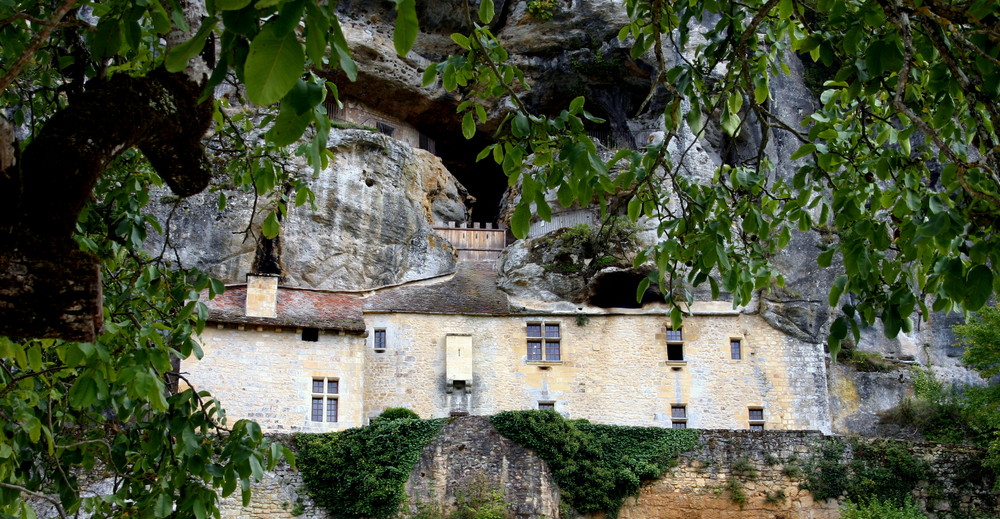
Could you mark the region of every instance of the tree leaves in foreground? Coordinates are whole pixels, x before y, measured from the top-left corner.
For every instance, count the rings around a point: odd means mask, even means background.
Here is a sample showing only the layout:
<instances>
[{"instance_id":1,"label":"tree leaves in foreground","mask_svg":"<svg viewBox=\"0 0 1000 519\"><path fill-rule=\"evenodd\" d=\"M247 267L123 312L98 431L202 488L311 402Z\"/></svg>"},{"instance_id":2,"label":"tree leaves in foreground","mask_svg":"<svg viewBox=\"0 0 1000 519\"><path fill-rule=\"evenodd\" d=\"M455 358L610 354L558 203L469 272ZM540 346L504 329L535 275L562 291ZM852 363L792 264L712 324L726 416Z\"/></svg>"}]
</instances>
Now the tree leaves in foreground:
<instances>
[{"instance_id":1,"label":"tree leaves in foreground","mask_svg":"<svg viewBox=\"0 0 1000 519\"><path fill-rule=\"evenodd\" d=\"M423 83L430 84L439 76L445 89L465 92L463 131L469 137L475 121L484 122L484 100L508 95L515 108L498 129L498 143L484 150L479 159L493 158L522 193L510 224L515 234L524 237L533 212L546 221L551 213L544 194L554 189L561 205L597 203L607 212L621 212L654 226L660 241L634 258L637 265L650 261L657 267L638 292L657 282L675 308L671 319L679 326L683 307L693 302L693 287L708 284L714 298L726 291L736 306L748 304L755 293L782 287L785 281L770 260L790 243L793 233L815 231L825 237L817 266L842 268L828 302L841 310L827 341L834 356L849 332L858 340L860 328L880 321L888 338L913 329L915 319L935 311L978 310L1000 286L993 267L1000 259L997 229L1000 201L1000 27L995 23L1000 7L995 1L886 3L873 0L780 0L669 2L661 0L627 0L624 5L631 20L619 33L619 39L631 44L631 57L653 62L664 101L664 141L636 152L623 151L604 161L583 131L584 99L576 99L559 115L535 114L518 99L528 85L487 27L476 26L471 35L452 35L465 54L427 68ZM819 108L801 126L776 116L771 81L791 73L789 63L798 56L832 70L821 88ZM710 123L722 129L725 160L708 180L690 174L691 133L701 139ZM799 142L794 176L780 176L768 146L779 138ZM733 154L735 142L752 129L762 136L755 153ZM492 13L480 14L482 23L489 23Z\"/></svg>"},{"instance_id":2,"label":"tree leaves in foreground","mask_svg":"<svg viewBox=\"0 0 1000 519\"><path fill-rule=\"evenodd\" d=\"M178 513L191 517L217 516L218 488L224 497L240 490L247 501L250 483L284 455L292 459L285 449L264 439L258 425L247 420L227 424L223 411L211 396L188 387L174 367L176 359L202 356L194 335L204 328L207 311L198 294L203 290L213 295L224 290L219 281L140 251L148 231L164 232L161 222L141 211L149 201L149 189L162 183L136 151L128 152L102 176L97 192L102 196L87 207L79 221L77 241L83 249L98 256L103 263L105 332L92 344L48 339L16 343L0 336L0 410L3 434L0 438L0 511L7 517L33 517L34 511L21 499L31 495L36 503L46 503L64 517L85 509L96 517L124 516L165 517ZM91 484L103 478L107 494L84 498L83 484Z\"/></svg>"}]
</instances>

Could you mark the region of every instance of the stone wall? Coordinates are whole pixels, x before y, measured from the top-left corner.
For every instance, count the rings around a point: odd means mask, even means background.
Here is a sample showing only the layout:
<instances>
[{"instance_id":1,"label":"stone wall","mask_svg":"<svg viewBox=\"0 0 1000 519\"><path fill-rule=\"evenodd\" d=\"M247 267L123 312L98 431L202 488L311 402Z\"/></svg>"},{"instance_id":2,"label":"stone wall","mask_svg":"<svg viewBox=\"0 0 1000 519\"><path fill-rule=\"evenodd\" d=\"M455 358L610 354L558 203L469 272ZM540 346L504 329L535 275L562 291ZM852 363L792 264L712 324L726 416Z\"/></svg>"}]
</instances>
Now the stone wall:
<instances>
[{"instance_id":1,"label":"stone wall","mask_svg":"<svg viewBox=\"0 0 1000 519\"><path fill-rule=\"evenodd\" d=\"M684 319L684 362L668 362L665 332L669 320L664 314L589 314L582 318L572 313L499 317L411 314L365 314L370 329L385 329L388 349L376 353L370 336L366 350L365 414L372 418L387 407L408 407L423 417L441 417L453 414L489 415L503 410L536 409L540 403L554 403L555 409L568 418L584 418L598 423L671 426L671 404L686 405L688 427L747 429L749 407L764 408L765 429L829 429L824 358L819 347L794 340L768 326L759 316L734 313L694 316ZM472 334L473 380L466 388L449 392L445 378L445 338L447 334ZM527 361L526 323L559 324L561 361ZM730 360L730 339L742 340L743 359Z\"/></svg>"},{"instance_id":2,"label":"stone wall","mask_svg":"<svg viewBox=\"0 0 1000 519\"><path fill-rule=\"evenodd\" d=\"M618 517L625 519L838 519L841 500L816 501L810 492L800 488L811 460L825 441L847 441L843 438L803 431L766 431L762 432L707 430L701 432L697 448L681 455L677 466L661 479L643 486L638 496L627 500ZM492 488L502 488L512 517L519 519L559 518L559 492L545 463L534 457L533 453L500 436L484 417L454 418L425 450L406 487L410 500L407 516L435 501L439 510L447 512L454 503L455 494L479 479ZM997 493L992 491L993 475L984 476L977 462L982 453L973 448L946 444L900 442L910 453L929 462L934 482L921 482L914 493L915 500L936 519L958 517L955 513L975 508L980 517L998 516ZM255 485L252 505L243 508L237 495L223 501L223 519L267 518L272 519L326 519L325 512L314 507L302 488L299 474L285 467L266 474L264 481ZM851 448L843 450L844 462L850 461Z\"/></svg>"},{"instance_id":3,"label":"stone wall","mask_svg":"<svg viewBox=\"0 0 1000 519\"><path fill-rule=\"evenodd\" d=\"M303 340L302 329L220 325L206 328L199 339L205 356L199 361L192 358L183 361L181 369L198 391L207 390L220 401L230 424L239 419L251 419L259 423L265 432L325 432L364 425L363 407L364 383L364 338L358 335L339 335L335 333L320 331L317 342ZM338 380L338 422L311 421L310 408L313 396L313 379ZM323 394L323 399L335 396Z\"/></svg>"}]
</instances>

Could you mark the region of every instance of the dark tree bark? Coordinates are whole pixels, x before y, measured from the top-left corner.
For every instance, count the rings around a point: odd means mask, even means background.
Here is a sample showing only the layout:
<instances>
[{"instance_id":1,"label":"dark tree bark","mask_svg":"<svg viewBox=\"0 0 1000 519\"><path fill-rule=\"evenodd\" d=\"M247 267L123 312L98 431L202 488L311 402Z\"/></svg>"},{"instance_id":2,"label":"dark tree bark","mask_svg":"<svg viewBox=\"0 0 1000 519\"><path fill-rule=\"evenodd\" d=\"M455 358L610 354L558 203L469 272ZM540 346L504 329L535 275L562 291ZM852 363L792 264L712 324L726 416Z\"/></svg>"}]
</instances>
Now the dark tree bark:
<instances>
[{"instance_id":1,"label":"dark tree bark","mask_svg":"<svg viewBox=\"0 0 1000 519\"><path fill-rule=\"evenodd\" d=\"M86 92L50 119L35 140L30 143L19 161L0 171L0 334L12 337L60 337L68 340L91 341L101 328L101 304L98 260L79 251L71 237L77 219L99 176L119 153L132 147L139 148L175 193L186 197L205 189L212 175L200 141L211 121L211 102L198 103L201 88L182 75L157 71L145 77L134 78L121 74L110 79L88 83Z\"/></svg>"}]
</instances>

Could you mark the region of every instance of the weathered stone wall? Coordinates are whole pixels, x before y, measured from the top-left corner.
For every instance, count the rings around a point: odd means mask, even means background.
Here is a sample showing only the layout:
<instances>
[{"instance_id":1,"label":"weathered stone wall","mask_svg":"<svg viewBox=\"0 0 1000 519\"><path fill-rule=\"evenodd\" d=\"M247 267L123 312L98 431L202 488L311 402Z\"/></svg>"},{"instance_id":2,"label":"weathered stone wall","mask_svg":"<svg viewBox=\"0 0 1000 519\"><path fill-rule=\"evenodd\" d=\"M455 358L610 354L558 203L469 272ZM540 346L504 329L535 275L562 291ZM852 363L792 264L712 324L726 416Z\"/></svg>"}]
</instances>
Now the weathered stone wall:
<instances>
[{"instance_id":1,"label":"weathered stone wall","mask_svg":"<svg viewBox=\"0 0 1000 519\"><path fill-rule=\"evenodd\" d=\"M363 407L364 383L364 338L357 335L341 335L321 331L316 342L302 340L302 329L258 328L251 326L207 327L199 339L205 356L199 361L192 358L182 362L181 369L197 390L207 390L220 401L230 424L242 418L256 420L266 432L325 432L364 425ZM339 420L335 423L310 421L313 378L338 379Z\"/></svg>"},{"instance_id":2,"label":"weathered stone wall","mask_svg":"<svg viewBox=\"0 0 1000 519\"><path fill-rule=\"evenodd\" d=\"M821 445L832 438L817 432L795 431L767 431L763 432L703 430L695 450L681 454L678 465L661 479L643 486L638 497L628 499L619 514L620 519L837 519L842 502L835 499L815 501L809 491L800 489L811 459L819 454ZM559 518L559 492L546 465L527 450L499 435L483 416L452 419L439 437L426 448L407 485L410 514L417 512L419 506L437 502L437 509L447 512L454 503L456 493L477 480L492 488L502 488L512 515L518 519ZM992 480L975 472L981 452L971 447L930 443L900 443L913 455L928 461L934 481L920 483L914 493L915 501L935 518L943 519L974 507L981 517L998 516L997 495L991 488ZM254 486L254 499L249 507L243 507L237 495L223 501L223 519L286 518L324 519L328 515L314 506L303 489L299 474L285 467L266 474L265 479ZM844 449L844 462L850 461L851 448ZM745 500L734 497L734 488L745 494Z\"/></svg>"},{"instance_id":3,"label":"weathered stone wall","mask_svg":"<svg viewBox=\"0 0 1000 519\"><path fill-rule=\"evenodd\" d=\"M747 429L749 406L764 408L765 429L829 429L824 358L819 347L794 340L768 326L760 317L731 312L688 317L684 325L684 362L668 362L665 332L669 319L663 314L591 314L577 324L577 314L554 314L501 317L368 313L365 319L371 329L385 329L388 349L376 353L371 336L366 347L365 415L372 418L387 407L406 406L424 417L442 417L456 412L483 416L507 409L536 409L539 402L554 402L556 410L569 418L584 418L601 423L671 426L670 404L686 404L688 427ZM448 333L472 335L474 377L469 387L448 392L445 377L445 338ZM558 362L526 361L526 322L559 323L560 327L562 360ZM730 360L729 342L734 338L743 341L743 360Z\"/></svg>"}]
</instances>

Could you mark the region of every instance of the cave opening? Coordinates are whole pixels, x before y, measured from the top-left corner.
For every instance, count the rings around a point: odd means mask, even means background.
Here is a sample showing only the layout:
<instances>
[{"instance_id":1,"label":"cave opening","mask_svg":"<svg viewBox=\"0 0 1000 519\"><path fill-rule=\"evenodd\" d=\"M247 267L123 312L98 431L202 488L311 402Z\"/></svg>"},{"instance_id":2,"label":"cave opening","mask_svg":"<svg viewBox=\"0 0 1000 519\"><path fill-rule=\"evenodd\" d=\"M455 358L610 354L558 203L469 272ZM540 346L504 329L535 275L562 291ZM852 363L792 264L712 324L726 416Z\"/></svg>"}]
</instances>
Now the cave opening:
<instances>
[{"instance_id":1,"label":"cave opening","mask_svg":"<svg viewBox=\"0 0 1000 519\"><path fill-rule=\"evenodd\" d=\"M587 299L588 304L603 308L642 308L644 305L663 301L662 295L654 288L647 289L642 298L637 301L636 295L640 282L647 277L646 274L632 270L601 272L594 276L589 285Z\"/></svg>"},{"instance_id":2,"label":"cave opening","mask_svg":"<svg viewBox=\"0 0 1000 519\"><path fill-rule=\"evenodd\" d=\"M462 184L475 199L470 212L470 220L474 222L499 224L499 216L501 212L501 203L507 188L507 179L500 166L489 156L477 162L476 157L484 148L493 142L488 136L478 133L472 140L465 140L461 133L441 132L437 134L427 131L436 142L436 153L450 173Z\"/></svg>"}]
</instances>

